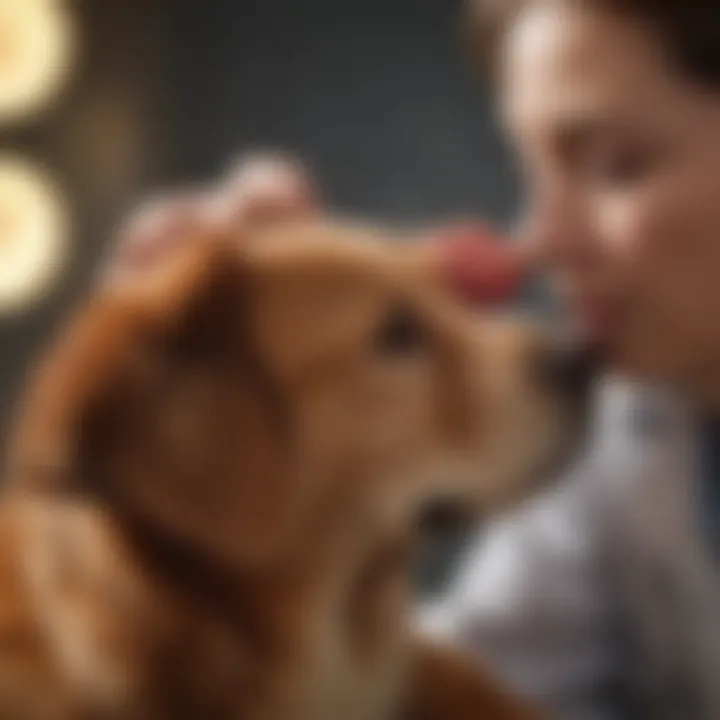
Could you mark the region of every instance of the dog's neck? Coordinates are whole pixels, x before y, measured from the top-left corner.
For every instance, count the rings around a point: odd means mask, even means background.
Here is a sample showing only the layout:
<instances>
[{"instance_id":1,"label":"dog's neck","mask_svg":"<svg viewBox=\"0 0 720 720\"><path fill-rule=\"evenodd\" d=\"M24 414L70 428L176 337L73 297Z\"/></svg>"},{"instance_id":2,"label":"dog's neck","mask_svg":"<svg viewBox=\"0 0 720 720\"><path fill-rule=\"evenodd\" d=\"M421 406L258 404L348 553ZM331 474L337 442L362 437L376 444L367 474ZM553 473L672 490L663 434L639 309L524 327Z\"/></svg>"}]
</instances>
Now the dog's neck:
<instances>
[{"instance_id":1,"label":"dog's neck","mask_svg":"<svg viewBox=\"0 0 720 720\"><path fill-rule=\"evenodd\" d=\"M272 685L277 674L267 669L286 665L291 654L300 652L317 691L312 707L335 703L334 697L322 699L334 684L325 677L337 662L337 652L344 654L343 667L366 668L356 677L362 677L388 655L387 648L403 641L397 600L386 591L396 578L403 582L406 560L400 538L387 538L366 527L350 503L343 503L332 516L326 506L317 512L325 518L325 528L313 520L317 532L281 564L250 569L222 563L209 551L148 521L119 497L50 495L42 499L54 515L52 507L76 504L109 546L98 551L113 564L110 577L131 586L141 600L129 607L101 594L92 601L120 636L144 629L145 656L119 662L148 675L161 669L162 677L150 679L150 693L158 693L158 708L180 701L184 709L197 703L198 715L209 698L225 696L218 684L234 688L227 696L237 700L240 687L244 707L261 707L278 702L294 708L297 688L284 694ZM63 524L79 553L99 552L89 544L98 542L78 531L79 522L68 517ZM52 532L45 541L48 552L56 556L62 552ZM84 568L85 583L102 584L93 568ZM339 691L345 681L357 690L345 671L336 681ZM108 527L110 540L104 539Z\"/></svg>"},{"instance_id":2,"label":"dog's neck","mask_svg":"<svg viewBox=\"0 0 720 720\"><path fill-rule=\"evenodd\" d=\"M347 656L346 662L368 668L380 665L388 655L387 649L405 634L402 626L403 604L409 601L410 542L405 534L375 527L372 519L358 511L358 503L346 498L339 502L337 498L320 506L308 522L309 530L280 561L254 568L225 565L217 557L188 541L164 531L132 514L116 515L135 553L151 572L197 613L222 627L243 651L249 677L257 678L256 671L269 663L281 663L291 647L295 653L301 647L309 665L316 663L321 673L332 669L325 666L326 658L316 655L327 637L334 637L340 653Z\"/></svg>"}]
</instances>

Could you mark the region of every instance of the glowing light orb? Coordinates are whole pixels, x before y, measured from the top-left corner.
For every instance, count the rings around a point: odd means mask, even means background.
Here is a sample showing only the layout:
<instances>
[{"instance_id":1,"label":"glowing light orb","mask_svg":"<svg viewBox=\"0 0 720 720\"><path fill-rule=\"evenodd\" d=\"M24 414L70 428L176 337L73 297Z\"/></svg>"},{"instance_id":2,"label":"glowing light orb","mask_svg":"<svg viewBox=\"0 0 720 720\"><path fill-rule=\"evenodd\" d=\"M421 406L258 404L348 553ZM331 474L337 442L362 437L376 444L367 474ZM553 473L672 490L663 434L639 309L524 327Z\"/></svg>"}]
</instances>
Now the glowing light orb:
<instances>
[{"instance_id":1,"label":"glowing light orb","mask_svg":"<svg viewBox=\"0 0 720 720\"><path fill-rule=\"evenodd\" d=\"M54 183L42 169L20 159L5 156L0 158L0 313L5 314L21 310L51 289L62 268L67 249L67 213L65 205Z\"/></svg>"},{"instance_id":2,"label":"glowing light orb","mask_svg":"<svg viewBox=\"0 0 720 720\"><path fill-rule=\"evenodd\" d=\"M56 97L65 86L71 71L76 48L76 35L73 24L67 10L59 0L0 0L0 123L7 124L28 118L43 109Z\"/></svg>"}]
</instances>

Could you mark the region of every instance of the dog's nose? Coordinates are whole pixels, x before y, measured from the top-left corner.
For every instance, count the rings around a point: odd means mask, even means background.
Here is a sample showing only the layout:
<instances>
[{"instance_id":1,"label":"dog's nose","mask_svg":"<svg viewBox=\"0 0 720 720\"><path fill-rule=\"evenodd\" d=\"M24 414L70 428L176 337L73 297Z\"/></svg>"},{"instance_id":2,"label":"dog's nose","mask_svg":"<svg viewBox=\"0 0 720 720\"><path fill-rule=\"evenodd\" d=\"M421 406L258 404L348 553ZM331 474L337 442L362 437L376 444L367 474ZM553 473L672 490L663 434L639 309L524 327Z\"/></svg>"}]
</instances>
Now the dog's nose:
<instances>
[{"instance_id":1,"label":"dog's nose","mask_svg":"<svg viewBox=\"0 0 720 720\"><path fill-rule=\"evenodd\" d=\"M600 369L600 354L597 347L589 341L560 337L549 339L535 356L536 376L544 386L552 392L559 394L574 402L584 403L588 400Z\"/></svg>"}]
</instances>

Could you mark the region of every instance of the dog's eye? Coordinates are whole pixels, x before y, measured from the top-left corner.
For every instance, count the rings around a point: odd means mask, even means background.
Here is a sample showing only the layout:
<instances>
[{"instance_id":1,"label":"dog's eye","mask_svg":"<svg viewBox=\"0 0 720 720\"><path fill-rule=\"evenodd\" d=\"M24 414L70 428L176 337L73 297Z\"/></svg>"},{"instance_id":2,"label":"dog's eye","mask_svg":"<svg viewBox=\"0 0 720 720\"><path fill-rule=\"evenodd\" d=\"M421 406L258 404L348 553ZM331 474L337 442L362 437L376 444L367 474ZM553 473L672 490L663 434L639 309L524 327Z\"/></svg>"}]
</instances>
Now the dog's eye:
<instances>
[{"instance_id":1,"label":"dog's eye","mask_svg":"<svg viewBox=\"0 0 720 720\"><path fill-rule=\"evenodd\" d=\"M429 333L422 321L412 309L404 307L397 307L391 311L378 331L375 338L375 349L381 354L388 357L394 357L405 356L420 353L428 347Z\"/></svg>"}]
</instances>

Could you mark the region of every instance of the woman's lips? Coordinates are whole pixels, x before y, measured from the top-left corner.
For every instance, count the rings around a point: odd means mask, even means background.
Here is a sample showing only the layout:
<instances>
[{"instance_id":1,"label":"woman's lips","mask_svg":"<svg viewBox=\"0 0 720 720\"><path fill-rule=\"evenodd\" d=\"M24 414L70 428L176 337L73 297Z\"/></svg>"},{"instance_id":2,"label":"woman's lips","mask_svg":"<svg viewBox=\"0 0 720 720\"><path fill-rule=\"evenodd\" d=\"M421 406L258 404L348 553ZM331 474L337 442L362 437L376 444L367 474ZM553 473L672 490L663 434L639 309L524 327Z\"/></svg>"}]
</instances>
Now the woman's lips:
<instances>
[{"instance_id":1,"label":"woman's lips","mask_svg":"<svg viewBox=\"0 0 720 720\"><path fill-rule=\"evenodd\" d=\"M594 340L601 341L605 343L610 341L617 330L621 316L618 306L605 299L581 297L570 298L569 304L570 310L576 318L584 333Z\"/></svg>"}]
</instances>

